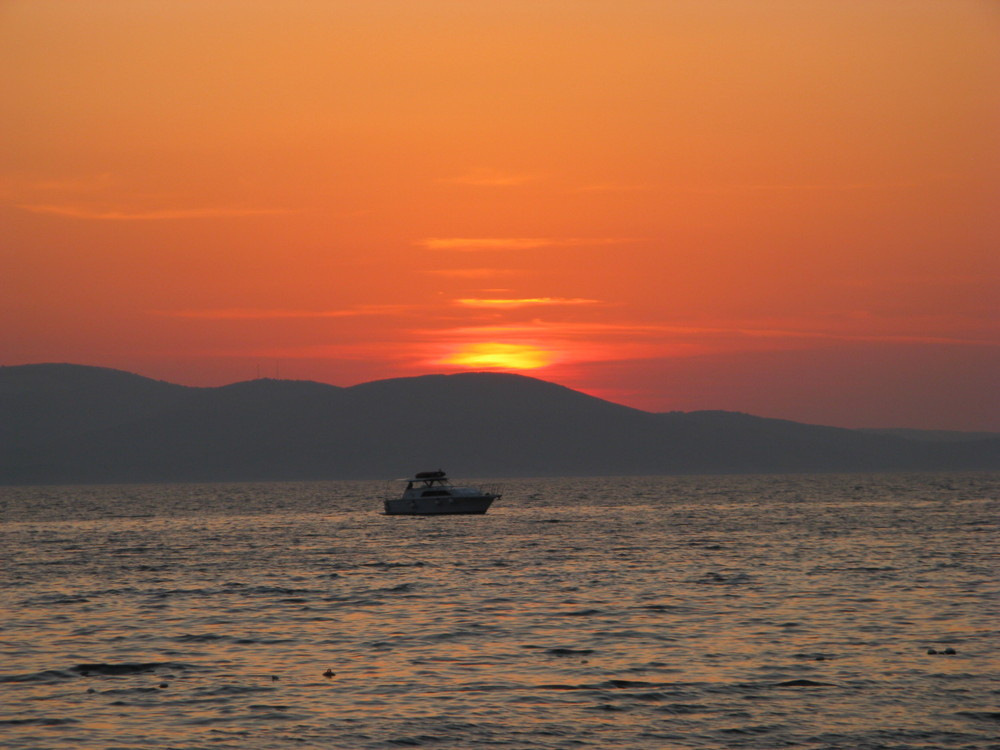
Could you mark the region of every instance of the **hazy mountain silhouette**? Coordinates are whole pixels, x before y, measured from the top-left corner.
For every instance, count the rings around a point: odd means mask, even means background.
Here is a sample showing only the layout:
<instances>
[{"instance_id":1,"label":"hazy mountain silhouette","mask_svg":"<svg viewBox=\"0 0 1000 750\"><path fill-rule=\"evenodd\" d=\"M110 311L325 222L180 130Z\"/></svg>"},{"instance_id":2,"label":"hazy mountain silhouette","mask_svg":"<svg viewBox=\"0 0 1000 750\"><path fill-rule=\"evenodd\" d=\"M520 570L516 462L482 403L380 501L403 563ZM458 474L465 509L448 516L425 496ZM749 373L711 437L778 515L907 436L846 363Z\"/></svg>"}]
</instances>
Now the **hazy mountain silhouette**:
<instances>
[{"instance_id":1,"label":"hazy mountain silhouette","mask_svg":"<svg viewBox=\"0 0 1000 750\"><path fill-rule=\"evenodd\" d=\"M355 478L388 478L439 466L463 476L520 476L1000 469L1000 439L938 440L803 424L722 411L650 413L601 400L552 383L513 374L473 373L383 380L346 388L305 381L255 380L217 388L184 387L115 370L64 364L0 367L0 481L6 484Z\"/></svg>"}]
</instances>

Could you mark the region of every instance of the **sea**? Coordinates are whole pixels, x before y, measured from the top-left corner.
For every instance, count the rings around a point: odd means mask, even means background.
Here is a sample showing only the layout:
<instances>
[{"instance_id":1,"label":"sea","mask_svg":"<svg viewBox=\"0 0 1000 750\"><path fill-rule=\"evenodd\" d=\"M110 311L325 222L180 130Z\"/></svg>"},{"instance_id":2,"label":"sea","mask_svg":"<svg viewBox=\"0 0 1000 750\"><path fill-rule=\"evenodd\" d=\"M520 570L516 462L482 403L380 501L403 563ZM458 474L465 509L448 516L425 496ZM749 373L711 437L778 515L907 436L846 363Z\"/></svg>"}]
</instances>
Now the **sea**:
<instances>
[{"instance_id":1,"label":"sea","mask_svg":"<svg viewBox=\"0 0 1000 750\"><path fill-rule=\"evenodd\" d=\"M250 483L0 488L0 747L7 749L86 748L182 749L331 748L605 748L1000 749L1000 587L997 524L1000 519L1000 474L905 474L504 479L504 496L483 516L403 517L381 515L383 482Z\"/></svg>"}]
</instances>

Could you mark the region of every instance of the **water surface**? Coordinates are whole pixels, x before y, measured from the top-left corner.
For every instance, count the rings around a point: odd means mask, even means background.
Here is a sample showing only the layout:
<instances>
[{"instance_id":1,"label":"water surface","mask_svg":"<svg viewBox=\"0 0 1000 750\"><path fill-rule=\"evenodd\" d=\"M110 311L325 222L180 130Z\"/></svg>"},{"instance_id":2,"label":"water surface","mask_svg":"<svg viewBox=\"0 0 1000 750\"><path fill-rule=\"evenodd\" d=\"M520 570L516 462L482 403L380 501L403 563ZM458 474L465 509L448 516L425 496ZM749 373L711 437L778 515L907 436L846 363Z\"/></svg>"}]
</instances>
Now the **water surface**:
<instances>
[{"instance_id":1,"label":"water surface","mask_svg":"<svg viewBox=\"0 0 1000 750\"><path fill-rule=\"evenodd\" d=\"M507 493L486 516L425 518L379 516L383 485L367 482L0 488L0 744L10 748L393 748L997 748L997 522L1000 476L958 475L601 478L506 481Z\"/></svg>"}]
</instances>

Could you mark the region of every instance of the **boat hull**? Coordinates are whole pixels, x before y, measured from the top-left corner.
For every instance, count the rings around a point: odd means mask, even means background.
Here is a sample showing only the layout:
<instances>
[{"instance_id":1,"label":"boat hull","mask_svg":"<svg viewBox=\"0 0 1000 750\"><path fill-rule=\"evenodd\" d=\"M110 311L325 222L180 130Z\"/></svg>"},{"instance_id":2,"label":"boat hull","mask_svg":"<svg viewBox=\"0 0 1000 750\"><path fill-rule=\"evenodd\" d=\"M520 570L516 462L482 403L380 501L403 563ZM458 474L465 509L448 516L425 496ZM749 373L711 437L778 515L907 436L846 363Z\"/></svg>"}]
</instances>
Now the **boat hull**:
<instances>
[{"instance_id":1,"label":"boat hull","mask_svg":"<svg viewBox=\"0 0 1000 750\"><path fill-rule=\"evenodd\" d=\"M459 497L404 499L384 500L385 515L480 515L486 513L494 500L496 496L484 496L480 497Z\"/></svg>"}]
</instances>

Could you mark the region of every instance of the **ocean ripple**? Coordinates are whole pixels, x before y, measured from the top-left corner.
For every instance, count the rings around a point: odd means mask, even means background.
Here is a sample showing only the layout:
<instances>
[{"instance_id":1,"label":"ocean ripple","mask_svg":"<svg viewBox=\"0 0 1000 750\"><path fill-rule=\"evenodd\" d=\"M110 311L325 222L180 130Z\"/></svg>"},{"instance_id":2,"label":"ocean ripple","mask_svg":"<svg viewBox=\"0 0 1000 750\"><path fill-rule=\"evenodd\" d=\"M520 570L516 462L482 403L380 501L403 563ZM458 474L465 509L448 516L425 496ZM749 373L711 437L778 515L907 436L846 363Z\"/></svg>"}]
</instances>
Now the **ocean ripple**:
<instances>
[{"instance_id":1,"label":"ocean ripple","mask_svg":"<svg viewBox=\"0 0 1000 750\"><path fill-rule=\"evenodd\" d=\"M300 747L364 750L392 747L541 749L654 748L849 750L983 750L997 746L995 604L1000 592L997 524L1000 477L957 475L586 478L514 481L487 516L430 518L411 523L378 514L381 483L328 483L0 489L7 520L0 524L0 598L7 606L0 624L0 726L5 750L128 748L242 750Z\"/></svg>"}]
</instances>

